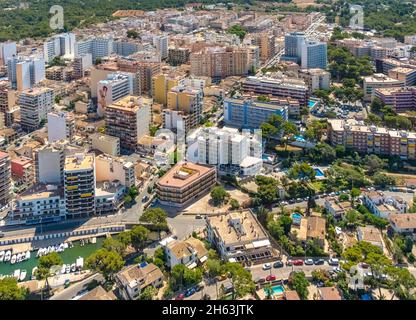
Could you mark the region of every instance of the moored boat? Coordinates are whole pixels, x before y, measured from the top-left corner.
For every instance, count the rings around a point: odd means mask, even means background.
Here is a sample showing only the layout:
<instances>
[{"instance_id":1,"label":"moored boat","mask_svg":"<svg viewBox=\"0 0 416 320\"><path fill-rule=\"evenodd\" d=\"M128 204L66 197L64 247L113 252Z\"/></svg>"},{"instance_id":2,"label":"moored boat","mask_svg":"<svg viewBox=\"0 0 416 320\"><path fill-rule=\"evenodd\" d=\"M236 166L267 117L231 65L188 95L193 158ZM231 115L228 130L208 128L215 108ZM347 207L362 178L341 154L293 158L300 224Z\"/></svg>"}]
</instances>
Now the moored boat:
<instances>
[{"instance_id":1,"label":"moored boat","mask_svg":"<svg viewBox=\"0 0 416 320\"><path fill-rule=\"evenodd\" d=\"M10 262L12 263L10 264L15 264L17 259L17 256L15 255L14 254L11 258Z\"/></svg>"},{"instance_id":2,"label":"moored boat","mask_svg":"<svg viewBox=\"0 0 416 320\"><path fill-rule=\"evenodd\" d=\"M0 251L0 262L3 262L5 255L5 251Z\"/></svg>"},{"instance_id":3,"label":"moored boat","mask_svg":"<svg viewBox=\"0 0 416 320\"><path fill-rule=\"evenodd\" d=\"M13 275L14 279L15 277L17 281L18 280L20 279L20 269L18 269L14 271Z\"/></svg>"},{"instance_id":4,"label":"moored boat","mask_svg":"<svg viewBox=\"0 0 416 320\"><path fill-rule=\"evenodd\" d=\"M5 253L4 262L7 262L11 260L12 255L12 251L10 250L9 250Z\"/></svg>"},{"instance_id":5,"label":"moored boat","mask_svg":"<svg viewBox=\"0 0 416 320\"><path fill-rule=\"evenodd\" d=\"M27 275L27 271L26 270L22 270L20 274L19 280L22 281L24 281Z\"/></svg>"}]
</instances>

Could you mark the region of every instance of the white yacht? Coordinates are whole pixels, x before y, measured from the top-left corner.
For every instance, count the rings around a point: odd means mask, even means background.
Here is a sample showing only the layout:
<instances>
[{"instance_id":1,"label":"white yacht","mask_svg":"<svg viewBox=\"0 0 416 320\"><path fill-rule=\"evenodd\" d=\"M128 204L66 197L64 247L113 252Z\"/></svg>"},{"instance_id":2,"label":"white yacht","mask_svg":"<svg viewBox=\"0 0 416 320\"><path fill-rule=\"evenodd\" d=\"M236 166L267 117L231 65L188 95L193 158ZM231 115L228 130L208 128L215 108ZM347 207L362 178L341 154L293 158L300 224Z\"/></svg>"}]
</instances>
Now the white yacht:
<instances>
[{"instance_id":1,"label":"white yacht","mask_svg":"<svg viewBox=\"0 0 416 320\"><path fill-rule=\"evenodd\" d=\"M38 269L37 265L36 268L35 266L32 270L32 274L30 275L32 275L31 279L34 280L36 279L36 272Z\"/></svg>"},{"instance_id":2,"label":"white yacht","mask_svg":"<svg viewBox=\"0 0 416 320\"><path fill-rule=\"evenodd\" d=\"M61 270L62 271L59 273L64 274L66 273L66 264L63 264Z\"/></svg>"},{"instance_id":3,"label":"white yacht","mask_svg":"<svg viewBox=\"0 0 416 320\"><path fill-rule=\"evenodd\" d=\"M70 264L66 265L65 273L68 274L71 272L70 265L68 265Z\"/></svg>"},{"instance_id":4,"label":"white yacht","mask_svg":"<svg viewBox=\"0 0 416 320\"><path fill-rule=\"evenodd\" d=\"M19 262L21 262L22 258L22 254L20 253L19 252L16 256L16 260L17 264Z\"/></svg>"},{"instance_id":5,"label":"white yacht","mask_svg":"<svg viewBox=\"0 0 416 320\"><path fill-rule=\"evenodd\" d=\"M3 262L5 255L5 251L0 251L0 262Z\"/></svg>"},{"instance_id":6,"label":"white yacht","mask_svg":"<svg viewBox=\"0 0 416 320\"><path fill-rule=\"evenodd\" d=\"M31 254L29 250L27 252L26 250L25 260L29 260L31 256Z\"/></svg>"},{"instance_id":7,"label":"white yacht","mask_svg":"<svg viewBox=\"0 0 416 320\"><path fill-rule=\"evenodd\" d=\"M18 269L14 271L13 276L14 278L15 276L16 280L19 280L20 278L20 269Z\"/></svg>"},{"instance_id":8,"label":"white yacht","mask_svg":"<svg viewBox=\"0 0 416 320\"><path fill-rule=\"evenodd\" d=\"M10 264L15 264L16 262L17 256L15 255L14 254L11 258L10 262L12 263Z\"/></svg>"},{"instance_id":9,"label":"white yacht","mask_svg":"<svg viewBox=\"0 0 416 320\"><path fill-rule=\"evenodd\" d=\"M20 278L19 279L20 281L24 281L27 275L27 271L26 270L22 270L20 274Z\"/></svg>"},{"instance_id":10,"label":"white yacht","mask_svg":"<svg viewBox=\"0 0 416 320\"><path fill-rule=\"evenodd\" d=\"M76 270L76 265L74 262L71 266L71 272L75 272Z\"/></svg>"},{"instance_id":11,"label":"white yacht","mask_svg":"<svg viewBox=\"0 0 416 320\"><path fill-rule=\"evenodd\" d=\"M5 253L4 262L7 262L11 260L12 252L13 251L9 250Z\"/></svg>"}]
</instances>

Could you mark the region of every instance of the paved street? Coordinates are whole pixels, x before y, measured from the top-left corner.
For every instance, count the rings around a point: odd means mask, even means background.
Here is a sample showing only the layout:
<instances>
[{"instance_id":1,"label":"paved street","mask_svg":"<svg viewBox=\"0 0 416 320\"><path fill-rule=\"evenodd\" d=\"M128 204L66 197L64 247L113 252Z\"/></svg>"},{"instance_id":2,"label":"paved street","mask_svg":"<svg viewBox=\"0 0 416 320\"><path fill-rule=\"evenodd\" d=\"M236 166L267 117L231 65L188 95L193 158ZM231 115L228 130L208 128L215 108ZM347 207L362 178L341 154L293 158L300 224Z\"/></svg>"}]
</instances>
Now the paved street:
<instances>
[{"instance_id":1,"label":"paved street","mask_svg":"<svg viewBox=\"0 0 416 320\"><path fill-rule=\"evenodd\" d=\"M298 266L288 267L286 266L282 268L266 270L262 270L262 264L256 265L250 268L252 275L253 280L260 278L265 278L270 274L274 275L279 279L283 280L287 279L292 271L301 271L305 272L306 276L310 276L313 270L321 269L326 271L332 270L333 266L328 265L326 261L324 265ZM227 280L209 285L207 283L204 288L201 292L198 292L184 300L197 300L201 299L204 294L210 295L211 299L217 299L217 290L219 291L222 284L230 281Z\"/></svg>"},{"instance_id":2,"label":"paved street","mask_svg":"<svg viewBox=\"0 0 416 320\"><path fill-rule=\"evenodd\" d=\"M50 300L70 300L76 296L80 291L86 289L89 283L90 283L95 280L101 282L105 280L101 274L95 274L90 277L78 283L74 284L60 292L51 297Z\"/></svg>"}]
</instances>

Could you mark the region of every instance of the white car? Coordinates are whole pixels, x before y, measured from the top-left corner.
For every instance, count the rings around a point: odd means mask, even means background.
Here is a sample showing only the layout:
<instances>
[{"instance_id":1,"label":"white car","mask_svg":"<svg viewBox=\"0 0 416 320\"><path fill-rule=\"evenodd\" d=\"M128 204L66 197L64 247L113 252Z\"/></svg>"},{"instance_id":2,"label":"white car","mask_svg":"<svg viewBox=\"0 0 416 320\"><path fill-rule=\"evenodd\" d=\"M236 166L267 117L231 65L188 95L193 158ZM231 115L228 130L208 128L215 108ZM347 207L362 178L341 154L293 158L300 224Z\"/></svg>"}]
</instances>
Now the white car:
<instances>
[{"instance_id":1,"label":"white car","mask_svg":"<svg viewBox=\"0 0 416 320\"><path fill-rule=\"evenodd\" d=\"M269 263L265 263L264 265L263 263L262 269L265 270L270 270L272 267L273 266Z\"/></svg>"},{"instance_id":2,"label":"white car","mask_svg":"<svg viewBox=\"0 0 416 320\"><path fill-rule=\"evenodd\" d=\"M328 262L328 264L334 266L338 266L339 264L339 259L335 258L330 258Z\"/></svg>"},{"instance_id":3,"label":"white car","mask_svg":"<svg viewBox=\"0 0 416 320\"><path fill-rule=\"evenodd\" d=\"M313 259L306 259L304 262L305 265L313 265L314 263Z\"/></svg>"}]
</instances>

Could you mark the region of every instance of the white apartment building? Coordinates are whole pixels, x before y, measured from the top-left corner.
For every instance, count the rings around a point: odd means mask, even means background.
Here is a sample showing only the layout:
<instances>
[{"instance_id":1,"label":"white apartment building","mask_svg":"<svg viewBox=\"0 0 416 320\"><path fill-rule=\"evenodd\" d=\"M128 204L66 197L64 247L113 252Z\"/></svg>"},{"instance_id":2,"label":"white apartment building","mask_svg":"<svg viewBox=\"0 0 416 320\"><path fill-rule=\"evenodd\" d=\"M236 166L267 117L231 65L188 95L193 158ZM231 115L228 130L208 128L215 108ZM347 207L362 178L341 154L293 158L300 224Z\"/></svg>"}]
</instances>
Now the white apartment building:
<instances>
[{"instance_id":1,"label":"white apartment building","mask_svg":"<svg viewBox=\"0 0 416 320\"><path fill-rule=\"evenodd\" d=\"M21 91L32 88L36 84L46 79L45 68L45 62L43 58L26 58L13 56L13 57L8 59L7 64L8 78L12 88Z\"/></svg>"},{"instance_id":2,"label":"white apartment building","mask_svg":"<svg viewBox=\"0 0 416 320\"><path fill-rule=\"evenodd\" d=\"M169 38L168 37L167 35L155 35L157 36L153 36L153 44L156 48L160 55L162 59L167 59L168 57Z\"/></svg>"},{"instance_id":3,"label":"white apartment building","mask_svg":"<svg viewBox=\"0 0 416 320\"><path fill-rule=\"evenodd\" d=\"M63 170L65 158L65 152L63 146L53 145L46 145L36 151L35 155L36 169L36 179L38 183L51 184L63 184Z\"/></svg>"},{"instance_id":4,"label":"white apartment building","mask_svg":"<svg viewBox=\"0 0 416 320\"><path fill-rule=\"evenodd\" d=\"M98 106L97 112L99 116L105 116L105 108L114 102L115 102L126 96L133 94L134 79L133 74L129 73L114 73L108 75L106 80L102 80L98 82L97 88Z\"/></svg>"},{"instance_id":5,"label":"white apartment building","mask_svg":"<svg viewBox=\"0 0 416 320\"><path fill-rule=\"evenodd\" d=\"M92 55L92 60L94 64L97 58L101 58L109 56L113 51L113 42L114 42L112 38L91 38L81 41L76 41L74 50L75 52L75 57L79 57L83 55L88 53Z\"/></svg>"},{"instance_id":6,"label":"white apartment building","mask_svg":"<svg viewBox=\"0 0 416 320\"><path fill-rule=\"evenodd\" d=\"M122 158L118 157L114 157L107 155L100 155L95 158L96 182L114 181L118 181L127 188L129 188L135 185L135 167L133 163Z\"/></svg>"},{"instance_id":7,"label":"white apartment building","mask_svg":"<svg viewBox=\"0 0 416 320\"><path fill-rule=\"evenodd\" d=\"M4 43L0 43L0 60L2 60L2 64L5 65L6 65L8 60L17 54L16 43L17 42L2 42Z\"/></svg>"},{"instance_id":8,"label":"white apartment building","mask_svg":"<svg viewBox=\"0 0 416 320\"><path fill-rule=\"evenodd\" d=\"M54 91L49 88L44 87L42 88L37 88L26 90L21 93L19 97L19 101L21 118L21 126L24 130L29 131L33 131L39 129L43 122L47 120L47 113L51 111L54 104Z\"/></svg>"},{"instance_id":9,"label":"white apartment building","mask_svg":"<svg viewBox=\"0 0 416 320\"><path fill-rule=\"evenodd\" d=\"M52 112L47 115L48 122L47 126L48 130L48 142L51 143L60 140L66 139L71 142L75 132L75 118L73 114L68 112L64 112L60 111L61 112Z\"/></svg>"},{"instance_id":10,"label":"white apartment building","mask_svg":"<svg viewBox=\"0 0 416 320\"><path fill-rule=\"evenodd\" d=\"M69 58L73 58L75 53L75 42L76 44L75 34L71 33L63 33L65 34L60 34L53 37L44 42L43 51L44 58L47 63L52 62L53 58L63 56Z\"/></svg>"},{"instance_id":11,"label":"white apartment building","mask_svg":"<svg viewBox=\"0 0 416 320\"><path fill-rule=\"evenodd\" d=\"M32 224L59 221L65 219L65 202L63 196L63 190L56 185L37 184L20 195L16 198L15 207L11 214L11 220L19 220L20 223Z\"/></svg>"},{"instance_id":12,"label":"white apartment building","mask_svg":"<svg viewBox=\"0 0 416 320\"><path fill-rule=\"evenodd\" d=\"M229 173L231 172L238 175L255 175L260 173L263 164L262 157L262 141L260 136L253 135L248 132L239 133L237 129L231 128L203 128L191 133L187 138L188 146L188 151L187 156L189 161L197 162L201 164L212 164L217 166L220 172Z\"/></svg>"},{"instance_id":13,"label":"white apartment building","mask_svg":"<svg viewBox=\"0 0 416 320\"><path fill-rule=\"evenodd\" d=\"M86 53L74 58L73 66L74 68L74 75L75 79L81 78L85 76L85 72L88 68L92 67L93 63L92 58L92 54L90 53Z\"/></svg>"}]
</instances>

